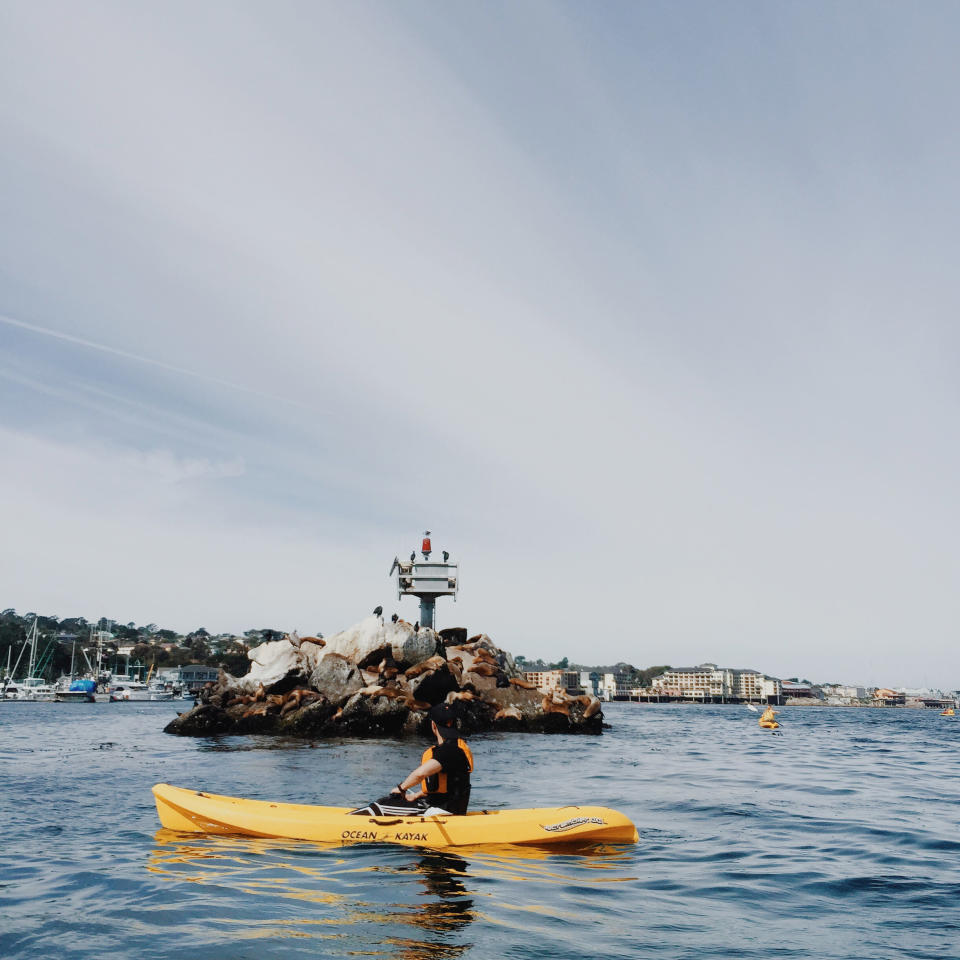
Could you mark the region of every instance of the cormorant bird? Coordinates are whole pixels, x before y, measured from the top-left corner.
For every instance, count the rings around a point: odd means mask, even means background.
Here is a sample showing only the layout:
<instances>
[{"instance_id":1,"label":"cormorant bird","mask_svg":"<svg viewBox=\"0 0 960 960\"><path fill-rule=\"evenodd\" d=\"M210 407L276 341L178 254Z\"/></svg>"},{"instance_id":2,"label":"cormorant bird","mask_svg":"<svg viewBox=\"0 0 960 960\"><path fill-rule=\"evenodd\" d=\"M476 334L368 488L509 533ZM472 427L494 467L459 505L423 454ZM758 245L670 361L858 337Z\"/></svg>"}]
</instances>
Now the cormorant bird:
<instances>
[{"instance_id":1,"label":"cormorant bird","mask_svg":"<svg viewBox=\"0 0 960 960\"><path fill-rule=\"evenodd\" d=\"M419 621L417 621L414 626L414 633L418 633L420 626Z\"/></svg>"},{"instance_id":2,"label":"cormorant bird","mask_svg":"<svg viewBox=\"0 0 960 960\"><path fill-rule=\"evenodd\" d=\"M373 611L373 615L378 616L382 616L383 609L382 606L378 605Z\"/></svg>"},{"instance_id":3,"label":"cormorant bird","mask_svg":"<svg viewBox=\"0 0 960 960\"><path fill-rule=\"evenodd\" d=\"M411 553L410 557L410 561L411 563L415 562L416 552L415 554L415 551Z\"/></svg>"},{"instance_id":4,"label":"cormorant bird","mask_svg":"<svg viewBox=\"0 0 960 960\"><path fill-rule=\"evenodd\" d=\"M449 552L445 550L442 552L443 558L445 563L449 561Z\"/></svg>"},{"instance_id":5,"label":"cormorant bird","mask_svg":"<svg viewBox=\"0 0 960 960\"><path fill-rule=\"evenodd\" d=\"M396 623L398 620L398 614L394 613L391 618L391 622Z\"/></svg>"}]
</instances>

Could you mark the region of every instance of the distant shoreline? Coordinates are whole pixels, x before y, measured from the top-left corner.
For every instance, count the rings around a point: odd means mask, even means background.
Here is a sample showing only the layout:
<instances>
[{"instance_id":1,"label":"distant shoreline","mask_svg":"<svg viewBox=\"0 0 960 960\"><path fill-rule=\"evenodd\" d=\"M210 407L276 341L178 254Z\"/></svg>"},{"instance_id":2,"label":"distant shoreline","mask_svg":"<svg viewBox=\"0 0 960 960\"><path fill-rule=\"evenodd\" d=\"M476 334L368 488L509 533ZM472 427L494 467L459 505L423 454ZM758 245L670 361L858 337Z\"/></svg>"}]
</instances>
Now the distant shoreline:
<instances>
[{"instance_id":1,"label":"distant shoreline","mask_svg":"<svg viewBox=\"0 0 960 960\"><path fill-rule=\"evenodd\" d=\"M814 707L821 708L834 707L841 708L889 710L899 709L936 711L943 709L943 704L927 705L920 703L888 704L862 703L830 703L814 698L793 698L781 705L773 704L776 708L787 707ZM612 703L630 703L638 705L669 705L746 707L751 701L736 702L729 700L720 702L678 698L666 701L619 699L610 701L602 701L603 704ZM757 708L766 705L761 703L753 703Z\"/></svg>"}]
</instances>

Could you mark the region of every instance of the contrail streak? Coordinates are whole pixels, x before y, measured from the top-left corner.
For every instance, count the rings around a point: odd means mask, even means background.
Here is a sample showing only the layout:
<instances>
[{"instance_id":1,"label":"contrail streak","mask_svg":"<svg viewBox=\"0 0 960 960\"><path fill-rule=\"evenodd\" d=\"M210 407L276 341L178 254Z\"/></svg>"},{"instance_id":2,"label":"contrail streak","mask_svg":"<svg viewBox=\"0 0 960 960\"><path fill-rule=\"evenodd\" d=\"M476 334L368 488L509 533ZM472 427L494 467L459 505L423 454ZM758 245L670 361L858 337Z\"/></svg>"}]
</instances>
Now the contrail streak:
<instances>
[{"instance_id":1,"label":"contrail streak","mask_svg":"<svg viewBox=\"0 0 960 960\"><path fill-rule=\"evenodd\" d=\"M164 370L210 383L236 391L305 409L315 409L309 405L298 400L265 392L207 374L154 359L69 334L16 319L0 314L0 322L38 334L112 355L128 360L152 366Z\"/></svg>"}]
</instances>

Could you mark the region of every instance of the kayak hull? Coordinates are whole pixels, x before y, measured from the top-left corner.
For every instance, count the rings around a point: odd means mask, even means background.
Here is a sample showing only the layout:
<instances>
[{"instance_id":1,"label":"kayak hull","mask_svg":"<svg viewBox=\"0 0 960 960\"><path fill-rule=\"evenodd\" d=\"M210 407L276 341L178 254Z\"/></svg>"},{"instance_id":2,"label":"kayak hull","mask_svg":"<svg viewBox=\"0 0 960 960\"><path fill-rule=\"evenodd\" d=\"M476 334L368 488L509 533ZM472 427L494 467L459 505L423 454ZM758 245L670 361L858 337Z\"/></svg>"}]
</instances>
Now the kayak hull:
<instances>
[{"instance_id":1,"label":"kayak hull","mask_svg":"<svg viewBox=\"0 0 960 960\"><path fill-rule=\"evenodd\" d=\"M352 815L349 808L276 803L210 794L158 783L152 788L162 826L180 832L236 835L344 843L370 842L433 847L450 847L513 844L544 846L601 842L634 844L639 838L634 824L623 814L603 807L587 806L480 811L461 816L407 817Z\"/></svg>"},{"instance_id":2,"label":"kayak hull","mask_svg":"<svg viewBox=\"0 0 960 960\"><path fill-rule=\"evenodd\" d=\"M780 725L778 721L766 721L760 720L758 722L760 727L764 729L778 729Z\"/></svg>"}]
</instances>

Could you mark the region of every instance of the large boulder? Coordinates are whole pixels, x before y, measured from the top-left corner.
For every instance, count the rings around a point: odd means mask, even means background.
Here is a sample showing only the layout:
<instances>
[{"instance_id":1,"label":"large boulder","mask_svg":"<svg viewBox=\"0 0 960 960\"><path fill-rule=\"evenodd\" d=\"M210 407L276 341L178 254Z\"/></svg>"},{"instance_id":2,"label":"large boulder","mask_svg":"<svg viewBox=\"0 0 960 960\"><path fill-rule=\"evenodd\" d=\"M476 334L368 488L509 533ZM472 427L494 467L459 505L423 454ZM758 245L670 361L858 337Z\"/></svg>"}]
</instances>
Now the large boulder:
<instances>
[{"instance_id":1,"label":"large boulder","mask_svg":"<svg viewBox=\"0 0 960 960\"><path fill-rule=\"evenodd\" d=\"M384 624L380 616L370 615L346 630L325 639L325 644L320 653L318 659L324 659L332 654L337 654L358 665L367 659L369 655L392 644L392 637L398 624Z\"/></svg>"},{"instance_id":2,"label":"large boulder","mask_svg":"<svg viewBox=\"0 0 960 960\"><path fill-rule=\"evenodd\" d=\"M406 701L402 698L359 692L350 698L344 706L337 724L344 734L375 735L396 735L401 732L410 710Z\"/></svg>"},{"instance_id":3,"label":"large boulder","mask_svg":"<svg viewBox=\"0 0 960 960\"><path fill-rule=\"evenodd\" d=\"M309 677L310 686L331 702L342 702L364 687L364 681L357 666L344 655L334 652L329 652L319 660Z\"/></svg>"},{"instance_id":4,"label":"large boulder","mask_svg":"<svg viewBox=\"0 0 960 960\"><path fill-rule=\"evenodd\" d=\"M300 673L302 669L298 646L291 637L286 636L280 640L263 643L250 649L247 655L251 662L250 671L242 678L231 678L233 689L243 692L252 692L260 686L270 687L291 672Z\"/></svg>"},{"instance_id":5,"label":"large boulder","mask_svg":"<svg viewBox=\"0 0 960 960\"><path fill-rule=\"evenodd\" d=\"M458 690L459 686L453 673L447 664L442 664L438 668L426 671L410 680L409 685L412 693L416 700L434 705L445 700L448 694Z\"/></svg>"},{"instance_id":6,"label":"large boulder","mask_svg":"<svg viewBox=\"0 0 960 960\"><path fill-rule=\"evenodd\" d=\"M330 732L331 721L338 708L327 699L321 698L310 703L305 706L282 717L279 722L279 729L286 733L296 736L323 736Z\"/></svg>"},{"instance_id":7,"label":"large boulder","mask_svg":"<svg viewBox=\"0 0 960 960\"><path fill-rule=\"evenodd\" d=\"M439 642L437 634L430 628L422 628L416 632L411 629L400 632L393 641L392 651L393 659L399 663L408 666L417 664L427 659L443 649ZM404 628L409 628L408 624L403 624Z\"/></svg>"},{"instance_id":8,"label":"large boulder","mask_svg":"<svg viewBox=\"0 0 960 960\"><path fill-rule=\"evenodd\" d=\"M172 734L187 736L213 736L234 730L234 722L222 709L208 704L201 704L187 712L180 714L164 728L164 732Z\"/></svg>"}]
</instances>

